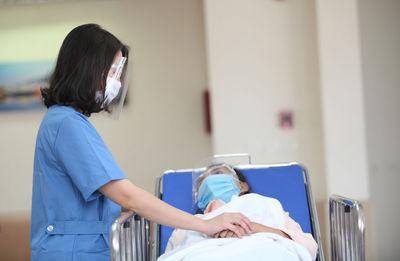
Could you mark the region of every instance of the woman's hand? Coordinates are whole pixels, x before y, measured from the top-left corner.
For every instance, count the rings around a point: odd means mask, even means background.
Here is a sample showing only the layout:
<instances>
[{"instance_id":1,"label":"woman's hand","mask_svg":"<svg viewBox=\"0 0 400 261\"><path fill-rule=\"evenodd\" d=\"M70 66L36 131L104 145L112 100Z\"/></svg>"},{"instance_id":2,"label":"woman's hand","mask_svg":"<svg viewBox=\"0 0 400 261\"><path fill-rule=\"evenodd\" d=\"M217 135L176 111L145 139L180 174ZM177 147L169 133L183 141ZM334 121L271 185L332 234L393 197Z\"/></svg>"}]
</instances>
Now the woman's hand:
<instances>
[{"instance_id":1,"label":"woman's hand","mask_svg":"<svg viewBox=\"0 0 400 261\"><path fill-rule=\"evenodd\" d=\"M224 213L209 220L204 220L207 224L207 230L205 233L209 235L213 235L220 232L228 230L235 234L236 236L240 238L244 235L250 235L253 231L253 227L250 220L247 217L240 213Z\"/></svg>"}]
</instances>

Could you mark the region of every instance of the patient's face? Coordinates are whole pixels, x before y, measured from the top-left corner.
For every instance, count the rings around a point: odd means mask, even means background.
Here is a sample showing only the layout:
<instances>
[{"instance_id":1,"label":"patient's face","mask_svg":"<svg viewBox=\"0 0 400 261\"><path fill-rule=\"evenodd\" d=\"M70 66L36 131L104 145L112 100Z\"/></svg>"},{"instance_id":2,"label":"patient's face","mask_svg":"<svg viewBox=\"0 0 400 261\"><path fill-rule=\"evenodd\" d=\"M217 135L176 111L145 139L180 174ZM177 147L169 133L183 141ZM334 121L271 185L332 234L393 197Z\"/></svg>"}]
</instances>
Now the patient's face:
<instances>
[{"instance_id":1,"label":"patient's face","mask_svg":"<svg viewBox=\"0 0 400 261\"><path fill-rule=\"evenodd\" d=\"M198 181L197 187L198 195L198 207L204 211L207 207L210 202L217 200L221 200L226 203L230 201L233 195L237 195L240 196L248 192L248 186L246 182L241 182L238 175L235 170L230 167L222 166L218 166L214 167L211 167L204 172L200 177Z\"/></svg>"},{"instance_id":2,"label":"patient's face","mask_svg":"<svg viewBox=\"0 0 400 261\"><path fill-rule=\"evenodd\" d=\"M232 173L233 170L223 166L216 168L209 172L208 174L202 177L201 176L198 184L198 188L199 188L205 179L211 175L226 174L236 175L236 173ZM248 184L245 182L241 182L236 178L234 178L234 181L236 185L240 190L241 193L239 194L241 195L248 192Z\"/></svg>"}]
</instances>

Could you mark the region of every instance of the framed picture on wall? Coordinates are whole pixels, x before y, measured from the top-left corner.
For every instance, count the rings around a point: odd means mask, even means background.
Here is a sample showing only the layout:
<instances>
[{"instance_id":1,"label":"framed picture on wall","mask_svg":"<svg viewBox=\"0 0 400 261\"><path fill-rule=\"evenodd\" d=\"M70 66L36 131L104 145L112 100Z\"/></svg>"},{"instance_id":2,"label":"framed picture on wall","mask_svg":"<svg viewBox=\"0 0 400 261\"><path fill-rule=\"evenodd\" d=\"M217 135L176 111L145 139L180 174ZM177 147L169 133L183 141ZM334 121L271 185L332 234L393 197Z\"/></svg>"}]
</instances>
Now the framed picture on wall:
<instances>
[{"instance_id":1,"label":"framed picture on wall","mask_svg":"<svg viewBox=\"0 0 400 261\"><path fill-rule=\"evenodd\" d=\"M42 87L48 86L49 79L54 67L55 63L54 61L47 60L45 61L32 61L20 62L0 63L0 111L25 110L45 108L42 102L40 91L41 86Z\"/></svg>"}]
</instances>

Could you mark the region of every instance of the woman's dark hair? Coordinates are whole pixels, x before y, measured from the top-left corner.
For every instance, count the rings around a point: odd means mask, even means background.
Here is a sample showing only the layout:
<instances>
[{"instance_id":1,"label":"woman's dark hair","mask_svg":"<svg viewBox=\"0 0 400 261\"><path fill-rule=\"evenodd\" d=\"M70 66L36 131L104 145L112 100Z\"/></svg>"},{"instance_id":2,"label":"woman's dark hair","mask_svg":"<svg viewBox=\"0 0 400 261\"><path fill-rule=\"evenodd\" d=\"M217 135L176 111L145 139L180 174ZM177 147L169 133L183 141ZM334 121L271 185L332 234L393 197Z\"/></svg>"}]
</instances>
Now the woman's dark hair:
<instances>
[{"instance_id":1,"label":"woman's dark hair","mask_svg":"<svg viewBox=\"0 0 400 261\"><path fill-rule=\"evenodd\" d=\"M105 87L108 72L118 51L122 51L122 56L128 58L129 51L127 46L123 45L116 37L96 24L85 24L75 28L66 36L60 49L55 68L50 80L49 88L40 88L44 103L47 108L55 104L62 105L71 106L80 110L84 115L89 116L94 112L98 112L104 109L109 111L107 104L103 107ZM96 91L102 92L101 98L96 98Z\"/></svg>"}]
</instances>

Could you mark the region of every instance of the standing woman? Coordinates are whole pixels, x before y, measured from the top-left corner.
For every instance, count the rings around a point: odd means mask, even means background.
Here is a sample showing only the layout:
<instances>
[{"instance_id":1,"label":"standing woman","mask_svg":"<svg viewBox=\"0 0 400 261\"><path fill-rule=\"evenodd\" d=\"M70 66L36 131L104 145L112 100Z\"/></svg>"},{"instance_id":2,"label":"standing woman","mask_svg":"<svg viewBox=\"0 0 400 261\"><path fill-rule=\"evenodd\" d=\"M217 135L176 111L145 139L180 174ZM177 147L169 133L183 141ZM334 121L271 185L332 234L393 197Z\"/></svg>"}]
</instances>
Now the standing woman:
<instances>
[{"instance_id":1,"label":"standing woman","mask_svg":"<svg viewBox=\"0 0 400 261\"><path fill-rule=\"evenodd\" d=\"M112 223L121 213L121 207L131 210L152 221L169 226L198 231L208 234L213 234L225 229L229 229L240 235L240 227L250 234L252 229L249 220L240 213L231 213L219 216L211 220L205 221L177 209L161 201L149 193L132 184L120 169L99 135L88 120L89 115L105 110L109 111L108 104L116 97L121 86L118 71L123 63L128 57L128 49L116 37L95 24L87 24L76 27L68 34L61 47L54 72L51 78L49 87L41 90L45 105L48 109L40 126L37 137L34 162L32 207L31 214L31 261L59 260L109 260L109 230Z\"/></svg>"}]
</instances>

